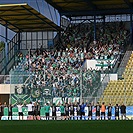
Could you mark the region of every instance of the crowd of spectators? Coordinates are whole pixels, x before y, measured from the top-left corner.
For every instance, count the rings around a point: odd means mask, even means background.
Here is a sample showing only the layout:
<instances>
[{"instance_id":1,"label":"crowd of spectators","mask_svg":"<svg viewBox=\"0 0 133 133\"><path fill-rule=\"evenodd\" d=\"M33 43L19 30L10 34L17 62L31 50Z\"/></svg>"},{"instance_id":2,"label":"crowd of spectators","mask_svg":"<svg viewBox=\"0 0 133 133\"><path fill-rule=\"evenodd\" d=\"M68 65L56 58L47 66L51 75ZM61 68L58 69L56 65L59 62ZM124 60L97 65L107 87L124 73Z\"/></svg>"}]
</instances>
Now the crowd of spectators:
<instances>
[{"instance_id":1,"label":"crowd of spectators","mask_svg":"<svg viewBox=\"0 0 133 133\"><path fill-rule=\"evenodd\" d=\"M72 47L77 48L81 48L84 54L86 59L108 59L113 58L121 52L122 48L126 41L127 37L127 36L129 33L125 26L124 22L109 22L111 23L106 23L103 27L103 24L101 23L97 23L96 27L96 34L97 38L94 42L93 36L94 32L93 31L93 25L88 23L76 24L70 25L70 26L62 35L62 43L65 47L70 48Z\"/></svg>"},{"instance_id":2,"label":"crowd of spectators","mask_svg":"<svg viewBox=\"0 0 133 133\"><path fill-rule=\"evenodd\" d=\"M26 88L31 92L32 89L36 90L37 88L41 94L39 96L60 97L64 98L69 97L80 97L80 83L82 78L83 96L91 96L94 90L98 87L100 80L100 72L96 70L88 69L84 68L84 63L86 59L112 59L116 57L121 51L121 46L125 43L128 32L125 28L124 23L120 22L121 23L108 23L103 27L102 23L97 24L97 40L93 41L92 37L93 31L93 27L89 24L70 25L68 29L62 34L62 44L66 49L54 50L50 50L38 49L35 51L30 51L30 53L25 56L19 53L20 60L26 60L22 68L26 71L30 71L31 75L30 80L28 84L26 84ZM50 91L45 92L47 88Z\"/></svg>"},{"instance_id":3,"label":"crowd of spectators","mask_svg":"<svg viewBox=\"0 0 133 133\"><path fill-rule=\"evenodd\" d=\"M31 52L31 54L30 59L28 55L26 55L27 59L24 66L25 68L26 69L31 71L32 73L32 80L30 80L29 85L28 83L29 88L37 88L42 91L41 92L45 93L45 88L49 88L51 96L54 97L63 97L61 98L70 97L79 97L80 95L80 86L81 74L80 72L82 67L84 63L84 58L81 57L83 56L78 55L78 57L76 58L73 51L72 50L54 51L44 51L37 49L36 52ZM94 87L92 81L95 80L95 79L97 75L97 71L84 69L83 71L82 69L82 73L84 85L86 92L91 95L91 87ZM30 65L28 64L30 61ZM74 53L77 54L77 52ZM29 66L31 67L26 67Z\"/></svg>"}]
</instances>

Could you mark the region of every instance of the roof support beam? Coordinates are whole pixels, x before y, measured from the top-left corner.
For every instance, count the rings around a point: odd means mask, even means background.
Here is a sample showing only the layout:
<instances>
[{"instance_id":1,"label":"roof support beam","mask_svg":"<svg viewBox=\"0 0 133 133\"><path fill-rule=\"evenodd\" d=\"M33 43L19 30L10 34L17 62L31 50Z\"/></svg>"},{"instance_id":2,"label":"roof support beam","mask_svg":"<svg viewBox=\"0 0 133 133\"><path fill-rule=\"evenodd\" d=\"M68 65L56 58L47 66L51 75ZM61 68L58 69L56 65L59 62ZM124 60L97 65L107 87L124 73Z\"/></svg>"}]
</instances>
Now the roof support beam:
<instances>
[{"instance_id":1,"label":"roof support beam","mask_svg":"<svg viewBox=\"0 0 133 133\"><path fill-rule=\"evenodd\" d=\"M34 31L34 27L29 28L31 27L26 27L28 28L23 28L23 30L32 30L33 29ZM46 30L50 29L50 27L46 27ZM39 30L40 26L38 26L37 28L36 26L36 30L38 28ZM42 28L42 30L43 30L43 29Z\"/></svg>"},{"instance_id":2,"label":"roof support beam","mask_svg":"<svg viewBox=\"0 0 133 133\"><path fill-rule=\"evenodd\" d=\"M38 21L34 18L29 18L29 17L25 19L17 19L13 20L9 18L8 21L12 22L13 21L23 21L21 20L30 21L35 21L33 20ZM31 15L30 14L30 16L31 16Z\"/></svg>"},{"instance_id":3,"label":"roof support beam","mask_svg":"<svg viewBox=\"0 0 133 133\"><path fill-rule=\"evenodd\" d=\"M0 16L5 16L3 17L7 16L9 17L10 16L20 16L24 15L27 16L31 16L31 14L25 14L19 13L21 14L13 14L3 15L5 14L1 15Z\"/></svg>"},{"instance_id":4,"label":"roof support beam","mask_svg":"<svg viewBox=\"0 0 133 133\"><path fill-rule=\"evenodd\" d=\"M28 29L32 29L32 31L38 31L42 30L49 29L52 31L59 31L64 30L46 17L44 16L36 10L25 3L26 4L10 4L0 5L0 24L4 26L6 26L11 30L15 32L19 32L26 31L28 27ZM33 28L32 26L33 24ZM40 30L39 28L40 26Z\"/></svg>"},{"instance_id":5,"label":"roof support beam","mask_svg":"<svg viewBox=\"0 0 133 133\"><path fill-rule=\"evenodd\" d=\"M15 12L13 11L19 11L20 12L24 10L20 9L17 9L11 8L13 9L4 10L6 9L0 9L0 11L5 12L13 12L11 11ZM29 8L29 10L30 10L30 9Z\"/></svg>"},{"instance_id":6,"label":"roof support beam","mask_svg":"<svg viewBox=\"0 0 133 133\"><path fill-rule=\"evenodd\" d=\"M0 18L1 20L6 22L6 23L11 25L19 30L20 30L18 27L5 20L2 18ZM4 24L1 25L6 26Z\"/></svg>"},{"instance_id":7,"label":"roof support beam","mask_svg":"<svg viewBox=\"0 0 133 133\"><path fill-rule=\"evenodd\" d=\"M17 23L14 25L21 26L22 25L23 26L27 25L28 27L29 25L28 21L27 23L21 23L23 24L19 23ZM34 23L31 24L33 25L42 25L42 23L38 22L34 22ZM45 24L43 24L43 27L46 25L47 28L47 25Z\"/></svg>"},{"instance_id":8,"label":"roof support beam","mask_svg":"<svg viewBox=\"0 0 133 133\"><path fill-rule=\"evenodd\" d=\"M83 21L89 20L87 21L94 20L94 18L88 18L84 19L80 18L82 19L78 18L72 18L71 16L71 21L76 21L74 20L78 21L85 20ZM98 20L103 19L103 17L102 17L98 18L95 19Z\"/></svg>"},{"instance_id":9,"label":"roof support beam","mask_svg":"<svg viewBox=\"0 0 133 133\"><path fill-rule=\"evenodd\" d=\"M82 16L87 15L85 16L89 15L87 16L91 15L89 16L100 15L107 15L116 14L114 15L119 14L128 14L133 13L133 10L128 8L129 9L125 8L127 9L115 9L101 10L97 10L95 11L93 10L84 11L80 12L82 11L77 12L79 11L75 12L71 11L63 12L62 11L61 16L66 15L64 16L71 17L78 16Z\"/></svg>"},{"instance_id":10,"label":"roof support beam","mask_svg":"<svg viewBox=\"0 0 133 133\"><path fill-rule=\"evenodd\" d=\"M26 8L27 7L21 6L26 10L32 15L38 18L44 22L42 23L50 25L52 27L56 30L57 30L56 27L55 27L49 23L45 21L44 21L45 20L39 17L39 16L35 14L31 11Z\"/></svg>"}]
</instances>

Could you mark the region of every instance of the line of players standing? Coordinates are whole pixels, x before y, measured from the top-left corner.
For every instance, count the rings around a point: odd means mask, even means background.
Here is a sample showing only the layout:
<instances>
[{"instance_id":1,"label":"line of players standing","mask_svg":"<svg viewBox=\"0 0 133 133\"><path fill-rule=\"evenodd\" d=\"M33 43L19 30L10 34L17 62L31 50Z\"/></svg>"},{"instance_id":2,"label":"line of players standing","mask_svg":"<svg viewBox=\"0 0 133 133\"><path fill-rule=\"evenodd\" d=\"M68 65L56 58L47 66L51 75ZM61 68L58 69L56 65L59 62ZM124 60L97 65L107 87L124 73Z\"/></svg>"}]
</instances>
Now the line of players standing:
<instances>
[{"instance_id":1,"label":"line of players standing","mask_svg":"<svg viewBox=\"0 0 133 133\"><path fill-rule=\"evenodd\" d=\"M106 119L105 112L107 109L107 116L108 120L111 120L112 116L112 110L113 106L110 104L106 107L103 101L102 105L100 105L98 101L96 105L92 105L90 102L89 104L85 103L79 104L80 103L74 104L70 104L66 103L65 105L61 104L63 105L59 106L60 107L61 117L62 120L72 120L76 118L77 120L80 119L85 119L85 107L88 107L88 119L91 120L93 119L93 111L96 112L95 115L97 120L104 119L104 120ZM126 119L126 107L123 103L120 107L117 103L115 107L114 105L115 111L115 119L120 119L119 113L121 113L121 119ZM52 107L52 116L54 120L57 119L56 112L56 107L54 103L51 107ZM50 106L48 104L44 107L46 108L45 112L46 110L46 120L50 119L49 118L49 112ZM75 108L76 106L76 110L77 114L75 118L74 110L75 112Z\"/></svg>"},{"instance_id":2,"label":"line of players standing","mask_svg":"<svg viewBox=\"0 0 133 133\"><path fill-rule=\"evenodd\" d=\"M104 119L105 119L105 112L107 109L107 116L108 120L111 120L112 114L112 108L113 108L110 103L107 107L106 107L103 101L102 105L101 105L97 102L96 106L90 103L88 105L87 101L86 103L78 104L80 103L75 104L71 103L69 104L67 103L56 106L57 105L53 104L50 106L51 105L47 103L44 107L46 119L48 121L51 116L49 115L50 113L50 108L52 108L52 117L53 120L57 120L57 116L58 117L56 113L57 108L55 107L59 107L60 113L61 111L61 119L64 120L72 120L76 118L77 119L85 119L85 107L88 107L88 119L91 120L93 119L93 111L96 112L95 115L97 120ZM31 102L27 104L26 103L15 105L11 105L7 106L8 105L1 105L0 103L0 118L3 115L2 110L3 107L8 107L8 114L11 118L12 120L12 108L15 106L19 109L18 110L19 120L22 115L22 120L24 115L21 107L27 107L28 109L28 116L32 116L34 120L39 120L40 118L40 113L41 107L39 103L37 102L34 103L34 104ZM120 107L117 103L115 107L115 119L120 119L119 114L120 113L121 113L121 119L126 119L126 107L123 103ZM76 117L75 116L75 107L76 109ZM120 112L119 111L120 109Z\"/></svg>"},{"instance_id":3,"label":"line of players standing","mask_svg":"<svg viewBox=\"0 0 133 133\"><path fill-rule=\"evenodd\" d=\"M2 112L4 112L4 108L7 107L8 107L8 120L9 119L13 120L12 119L12 115L13 117L12 113L12 109L13 107L17 107L18 108L18 112L19 120L20 120L22 116L22 121L24 117L23 111L23 107L27 107L28 111L28 118L36 120L40 119L40 111L41 107L39 103L37 102L33 103L31 102L27 103L25 101L22 105L22 103L11 105L10 103L9 106L8 106L5 104L2 105L0 102L0 120L1 118L2 117L4 113ZM33 118L30 118L31 117Z\"/></svg>"}]
</instances>

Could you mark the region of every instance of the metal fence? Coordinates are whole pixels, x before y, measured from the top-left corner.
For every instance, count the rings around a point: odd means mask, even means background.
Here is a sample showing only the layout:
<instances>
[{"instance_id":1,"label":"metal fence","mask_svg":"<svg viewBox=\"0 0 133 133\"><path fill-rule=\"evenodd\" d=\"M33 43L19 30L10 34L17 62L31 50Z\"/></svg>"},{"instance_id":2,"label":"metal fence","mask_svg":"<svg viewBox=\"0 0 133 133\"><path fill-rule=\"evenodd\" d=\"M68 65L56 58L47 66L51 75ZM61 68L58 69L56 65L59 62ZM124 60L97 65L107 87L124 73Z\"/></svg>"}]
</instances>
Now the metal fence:
<instances>
[{"instance_id":1,"label":"metal fence","mask_svg":"<svg viewBox=\"0 0 133 133\"><path fill-rule=\"evenodd\" d=\"M53 79L54 74L53 73L49 73L46 72L42 74L43 77L39 76L44 79L43 80L39 79L39 77L38 77L32 73L29 73L29 75L19 75L19 73L16 73L16 75L1 75L0 78L0 82L1 94L5 93L10 95L9 103L21 102L25 101L29 102L30 101L41 101L42 106L45 102L49 101L51 103L55 101L62 102L79 102L83 101L86 102L91 102L95 104L98 102L102 103L103 101L107 105L112 102L112 105L124 103L127 105L133 105L133 77L131 74L132 68L130 72L125 74L130 74L129 75L129 77L125 77L126 75L124 77L125 71L122 76L123 78L116 80L112 80L113 74L106 73L104 74L99 71L90 71L82 70L76 71L71 69L68 75L72 75L78 78L69 77L68 79L70 80L64 80L63 77L66 76L61 73L59 77ZM47 73L50 77L46 77ZM116 72L115 76L118 76Z\"/></svg>"}]
</instances>

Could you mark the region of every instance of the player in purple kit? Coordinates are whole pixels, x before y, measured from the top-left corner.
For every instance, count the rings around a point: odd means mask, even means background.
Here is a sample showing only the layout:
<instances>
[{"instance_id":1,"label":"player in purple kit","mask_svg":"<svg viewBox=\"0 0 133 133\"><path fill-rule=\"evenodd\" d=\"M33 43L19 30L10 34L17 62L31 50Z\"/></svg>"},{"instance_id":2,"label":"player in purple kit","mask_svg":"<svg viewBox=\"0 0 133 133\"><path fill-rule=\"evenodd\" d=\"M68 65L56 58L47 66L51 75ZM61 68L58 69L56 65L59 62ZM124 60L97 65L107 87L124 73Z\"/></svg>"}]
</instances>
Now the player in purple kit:
<instances>
[{"instance_id":1,"label":"player in purple kit","mask_svg":"<svg viewBox=\"0 0 133 133\"><path fill-rule=\"evenodd\" d=\"M85 108L87 104L83 104L85 103L83 101L82 104L80 106L80 111L81 115L80 119L82 120L84 118L85 120Z\"/></svg>"}]
</instances>

